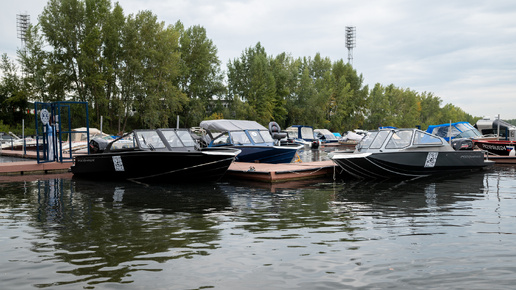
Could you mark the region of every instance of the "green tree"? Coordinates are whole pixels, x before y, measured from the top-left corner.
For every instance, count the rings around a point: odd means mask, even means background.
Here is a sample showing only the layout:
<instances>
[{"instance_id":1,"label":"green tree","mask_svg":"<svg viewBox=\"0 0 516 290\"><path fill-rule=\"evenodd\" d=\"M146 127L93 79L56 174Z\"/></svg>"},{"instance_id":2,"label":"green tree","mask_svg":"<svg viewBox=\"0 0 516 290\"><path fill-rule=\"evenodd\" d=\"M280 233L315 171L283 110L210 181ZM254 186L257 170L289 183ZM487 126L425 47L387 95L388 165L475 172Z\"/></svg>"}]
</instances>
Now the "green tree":
<instances>
[{"instance_id":1,"label":"green tree","mask_svg":"<svg viewBox=\"0 0 516 290\"><path fill-rule=\"evenodd\" d=\"M83 74L84 70L83 63L80 61L81 57L81 47L85 38L85 25L84 21L85 9L83 1L75 0L50 0L47 4L39 18L39 22L46 40L53 49L49 55L49 68L51 75L50 77L53 81L49 89L49 94L54 95L54 99L59 100L63 100L69 93L74 100L83 101L87 101L85 85Z\"/></svg>"},{"instance_id":2,"label":"green tree","mask_svg":"<svg viewBox=\"0 0 516 290\"><path fill-rule=\"evenodd\" d=\"M419 100L421 109L419 123L423 129L427 129L429 125L435 125L440 124L441 116L442 112L441 111L441 105L442 101L439 97L435 96L431 93L425 92L419 95Z\"/></svg>"},{"instance_id":3,"label":"green tree","mask_svg":"<svg viewBox=\"0 0 516 290\"><path fill-rule=\"evenodd\" d=\"M9 59L6 54L3 54L0 64L0 74L2 77L0 83L0 120L2 120L4 124L14 126L21 123L25 116L28 103L26 92L22 88L22 84L17 72L17 68L14 62Z\"/></svg>"},{"instance_id":4,"label":"green tree","mask_svg":"<svg viewBox=\"0 0 516 290\"><path fill-rule=\"evenodd\" d=\"M19 61L21 65L23 80L23 86L33 101L39 101L43 102L49 100L48 90L50 81L48 69L48 53L43 50L45 43L42 36L40 35L38 26L30 26L26 34L25 48L17 51Z\"/></svg>"},{"instance_id":5,"label":"green tree","mask_svg":"<svg viewBox=\"0 0 516 290\"><path fill-rule=\"evenodd\" d=\"M127 48L126 61L127 65L124 80L126 100L134 99L134 107L139 116L140 124L148 128L167 127L175 122L175 116L183 110L183 106L187 104L188 100L186 96L178 87L176 81L180 73L179 62L178 43L179 33L171 26L165 28L163 22L158 22L157 17L149 11L144 11L137 14L134 18L130 15L127 21L128 27L125 42Z\"/></svg>"},{"instance_id":6,"label":"green tree","mask_svg":"<svg viewBox=\"0 0 516 290\"><path fill-rule=\"evenodd\" d=\"M276 85L273 73L270 68L270 60L259 42L254 48L250 48L245 50L240 59L236 59L228 63L228 98L232 101L239 99L245 102L248 106L248 119L255 120L262 124L266 124L272 120L275 109L276 93Z\"/></svg>"},{"instance_id":7,"label":"green tree","mask_svg":"<svg viewBox=\"0 0 516 290\"><path fill-rule=\"evenodd\" d=\"M180 63L181 71L178 78L178 86L186 95L191 100L182 113L185 117L185 124L187 127L196 126L206 117L206 109L213 108L216 100L221 98L226 93L226 88L223 82L224 76L220 69L220 61L217 55L217 49L212 40L208 39L205 28L198 25L185 29L182 23L178 21L175 25L175 29L180 33L179 41Z\"/></svg>"},{"instance_id":8,"label":"green tree","mask_svg":"<svg viewBox=\"0 0 516 290\"><path fill-rule=\"evenodd\" d=\"M381 84L377 83L371 91L367 101L368 104L366 114L367 117L364 124L364 129L374 129L383 126L392 126L391 120L389 120L390 113L388 100L385 95L385 88ZM355 128L349 128L351 130Z\"/></svg>"}]
</instances>

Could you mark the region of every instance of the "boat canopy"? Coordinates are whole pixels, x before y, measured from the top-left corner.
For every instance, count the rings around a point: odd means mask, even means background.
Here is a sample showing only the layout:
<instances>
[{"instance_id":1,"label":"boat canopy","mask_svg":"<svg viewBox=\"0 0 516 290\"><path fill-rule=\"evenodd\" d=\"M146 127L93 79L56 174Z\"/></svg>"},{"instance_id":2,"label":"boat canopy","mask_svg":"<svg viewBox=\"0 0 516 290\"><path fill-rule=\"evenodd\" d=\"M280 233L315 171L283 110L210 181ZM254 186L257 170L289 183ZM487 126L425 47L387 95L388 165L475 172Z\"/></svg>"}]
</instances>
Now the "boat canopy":
<instances>
[{"instance_id":1,"label":"boat canopy","mask_svg":"<svg viewBox=\"0 0 516 290\"><path fill-rule=\"evenodd\" d=\"M205 120L200 123L200 127L206 130L209 130L213 132L235 131L248 130L269 130L263 126L255 121L243 120L239 120L221 119L219 120Z\"/></svg>"},{"instance_id":2,"label":"boat canopy","mask_svg":"<svg viewBox=\"0 0 516 290\"><path fill-rule=\"evenodd\" d=\"M449 142L450 135L452 139L457 138L471 138L480 137L483 135L473 126L467 122L458 122L449 124L451 123L446 124L434 125L429 126L426 132L430 133L443 138ZM451 132L449 131L451 126Z\"/></svg>"},{"instance_id":3,"label":"boat canopy","mask_svg":"<svg viewBox=\"0 0 516 290\"><path fill-rule=\"evenodd\" d=\"M88 128L84 127L80 127L82 128L76 128L72 129L71 136L71 140L72 142L76 142L87 141L88 139L87 133ZM100 137L108 139L114 139L109 137L109 135L102 132L98 129L89 127L90 140L96 137Z\"/></svg>"},{"instance_id":4,"label":"boat canopy","mask_svg":"<svg viewBox=\"0 0 516 290\"><path fill-rule=\"evenodd\" d=\"M324 139L327 141L338 141L338 139L330 130L326 129L315 129L314 132L322 135L323 138L319 137L320 139Z\"/></svg>"},{"instance_id":5,"label":"boat canopy","mask_svg":"<svg viewBox=\"0 0 516 290\"><path fill-rule=\"evenodd\" d=\"M287 131L290 138L299 139L297 138L302 139L306 141L312 141L316 140L314 133L313 127L309 126L299 125L293 125L284 130Z\"/></svg>"}]
</instances>

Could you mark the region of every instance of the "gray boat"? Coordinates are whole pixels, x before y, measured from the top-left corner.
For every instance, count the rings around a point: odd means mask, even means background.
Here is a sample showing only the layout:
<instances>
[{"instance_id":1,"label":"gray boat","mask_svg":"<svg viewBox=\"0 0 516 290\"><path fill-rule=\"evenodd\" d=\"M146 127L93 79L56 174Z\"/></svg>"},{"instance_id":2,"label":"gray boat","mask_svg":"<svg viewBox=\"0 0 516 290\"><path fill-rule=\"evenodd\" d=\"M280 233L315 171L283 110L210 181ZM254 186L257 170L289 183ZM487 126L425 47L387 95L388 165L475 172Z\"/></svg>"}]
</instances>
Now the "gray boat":
<instances>
[{"instance_id":1,"label":"gray boat","mask_svg":"<svg viewBox=\"0 0 516 290\"><path fill-rule=\"evenodd\" d=\"M441 174L446 174L478 170L495 163L484 159L484 151L473 150L473 142L469 139L454 139L450 145L442 138L414 128L408 129L386 129L371 131L356 147L353 153L337 151L330 154L330 158L344 171L354 177L366 179L377 179L396 178L409 179Z\"/></svg>"}]
</instances>

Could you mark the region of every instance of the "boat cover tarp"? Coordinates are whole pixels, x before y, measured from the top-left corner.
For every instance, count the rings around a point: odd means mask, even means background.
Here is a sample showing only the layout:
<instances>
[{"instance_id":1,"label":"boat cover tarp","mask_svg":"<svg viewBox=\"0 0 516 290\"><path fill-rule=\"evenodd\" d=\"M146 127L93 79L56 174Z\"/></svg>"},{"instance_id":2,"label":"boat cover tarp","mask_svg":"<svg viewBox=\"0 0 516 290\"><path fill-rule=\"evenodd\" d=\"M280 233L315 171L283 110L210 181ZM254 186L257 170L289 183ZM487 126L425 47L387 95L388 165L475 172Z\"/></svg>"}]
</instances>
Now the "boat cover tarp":
<instances>
[{"instance_id":1,"label":"boat cover tarp","mask_svg":"<svg viewBox=\"0 0 516 290\"><path fill-rule=\"evenodd\" d=\"M239 120L221 119L219 120L206 120L201 122L200 125L201 128L215 132L231 131L242 130L269 130L263 126L255 121L243 120Z\"/></svg>"}]
</instances>

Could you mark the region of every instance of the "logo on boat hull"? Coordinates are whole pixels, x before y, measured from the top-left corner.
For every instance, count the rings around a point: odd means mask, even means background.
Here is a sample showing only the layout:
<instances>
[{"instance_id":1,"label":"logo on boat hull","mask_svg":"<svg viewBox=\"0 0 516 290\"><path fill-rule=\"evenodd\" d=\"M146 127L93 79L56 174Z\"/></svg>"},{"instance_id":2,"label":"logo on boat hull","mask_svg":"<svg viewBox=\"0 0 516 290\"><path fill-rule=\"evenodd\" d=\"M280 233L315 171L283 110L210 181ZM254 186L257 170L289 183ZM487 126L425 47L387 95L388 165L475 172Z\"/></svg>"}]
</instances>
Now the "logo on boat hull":
<instances>
[{"instance_id":1,"label":"logo on boat hull","mask_svg":"<svg viewBox=\"0 0 516 290\"><path fill-rule=\"evenodd\" d=\"M116 172L117 171L125 171L122 161L121 156L112 156L114 167Z\"/></svg>"},{"instance_id":2,"label":"logo on boat hull","mask_svg":"<svg viewBox=\"0 0 516 290\"><path fill-rule=\"evenodd\" d=\"M437 160L438 154L438 152L428 152L428 153L424 167L426 168L428 167L433 168L435 165Z\"/></svg>"}]
</instances>

